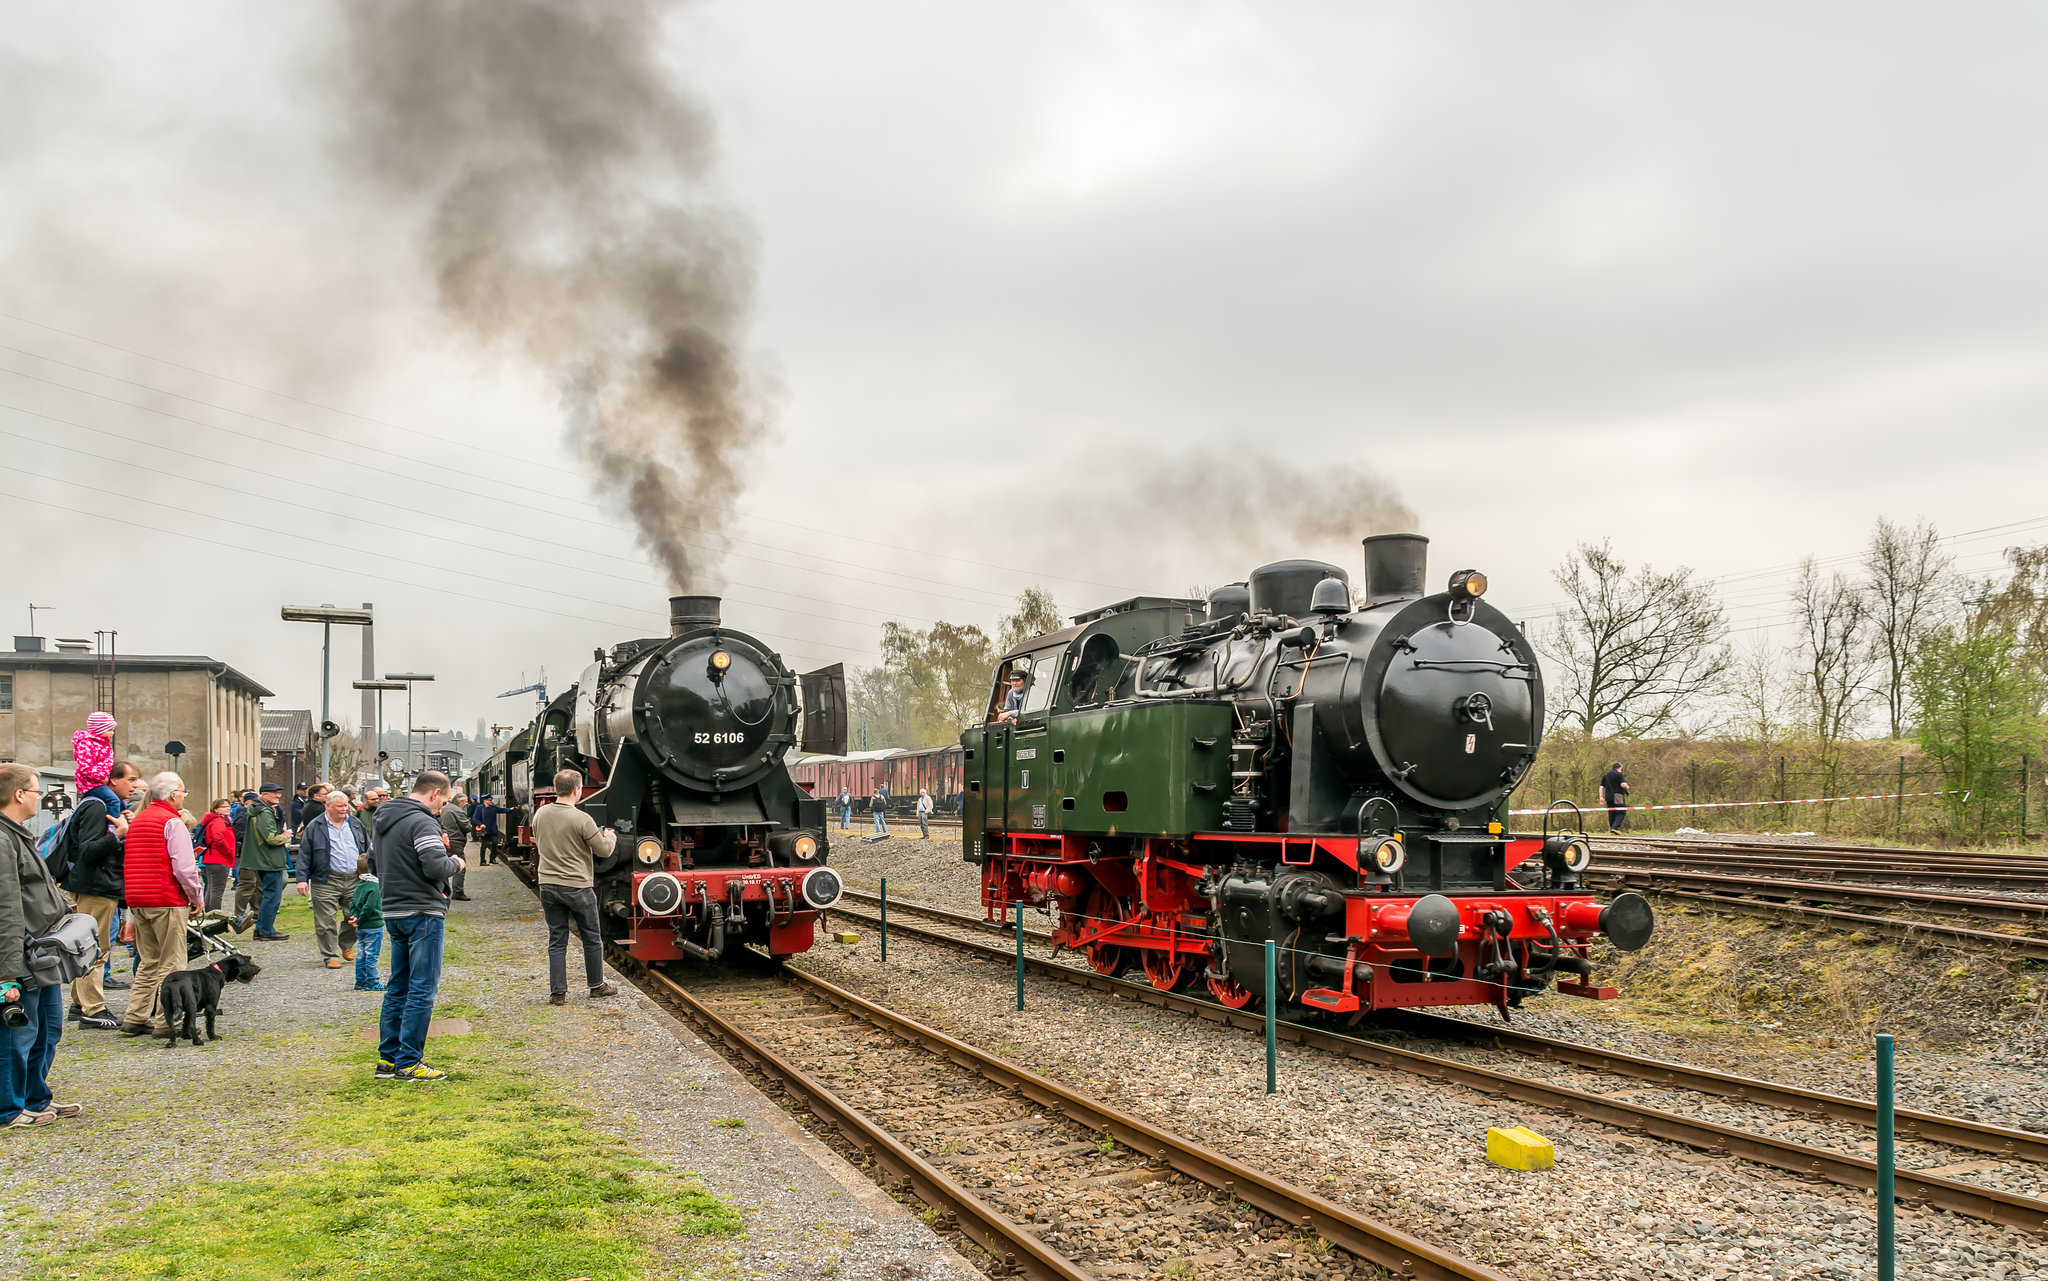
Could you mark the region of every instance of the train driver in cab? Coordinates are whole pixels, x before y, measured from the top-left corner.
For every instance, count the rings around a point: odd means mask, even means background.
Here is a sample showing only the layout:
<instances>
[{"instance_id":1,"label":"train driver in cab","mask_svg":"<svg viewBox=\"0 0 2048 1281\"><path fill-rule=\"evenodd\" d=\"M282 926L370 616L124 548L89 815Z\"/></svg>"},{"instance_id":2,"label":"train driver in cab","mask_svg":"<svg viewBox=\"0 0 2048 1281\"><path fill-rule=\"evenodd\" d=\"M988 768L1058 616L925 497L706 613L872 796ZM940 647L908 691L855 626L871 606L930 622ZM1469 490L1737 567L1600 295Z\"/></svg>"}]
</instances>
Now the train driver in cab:
<instances>
[{"instance_id":1,"label":"train driver in cab","mask_svg":"<svg viewBox=\"0 0 2048 1281\"><path fill-rule=\"evenodd\" d=\"M1027 674L1018 666L1013 664L1008 675L1008 691L1004 698L1001 709L996 719L1000 722L1012 722L1016 720L1023 707Z\"/></svg>"}]
</instances>

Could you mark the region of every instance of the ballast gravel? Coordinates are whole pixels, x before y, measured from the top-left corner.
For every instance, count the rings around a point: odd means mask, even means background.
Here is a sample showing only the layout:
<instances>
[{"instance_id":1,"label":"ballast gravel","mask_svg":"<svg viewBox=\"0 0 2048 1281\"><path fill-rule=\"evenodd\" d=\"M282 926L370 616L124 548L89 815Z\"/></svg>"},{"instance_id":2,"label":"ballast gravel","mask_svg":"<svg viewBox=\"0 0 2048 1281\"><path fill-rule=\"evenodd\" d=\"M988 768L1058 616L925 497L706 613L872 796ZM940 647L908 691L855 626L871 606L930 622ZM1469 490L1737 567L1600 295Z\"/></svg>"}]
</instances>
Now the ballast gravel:
<instances>
[{"instance_id":1,"label":"ballast gravel","mask_svg":"<svg viewBox=\"0 0 2048 1281\"><path fill-rule=\"evenodd\" d=\"M1875 1274L1875 1212L1869 1195L1564 1116L1283 1043L1277 1095L1265 1095L1263 1046L1256 1037L1034 977L1027 980L1027 1009L1017 1013L1010 968L898 936L883 966L870 928L857 946L822 945L801 966L1150 1119L1512 1274L1543 1277L1692 1278L1864 1277ZM2048 1279L2048 1240L1955 1215L1900 1207L1901 1276ZM835 843L833 861L853 888L867 890L887 874L892 897L979 913L977 876L953 842L892 839L854 849ZM1613 1020L1548 1012L1516 1019L1527 1030L1730 1069L1704 1038L1666 1036ZM1958 1108L1954 1081L1923 1083L1910 1105L2041 1129L2041 1108L2023 1093L2028 1073L1981 1065L2008 1088L1975 1109ZM1536 1174L1509 1172L1485 1160L1485 1129L1526 1123L1556 1144L1557 1168ZM1733 1070L1868 1095L1840 1050L1778 1071L1752 1060ZM2040 1168L2017 1163L1971 1176L2019 1191L2048 1191ZM1785 1114L1697 1100L1688 1109L1747 1126L1786 1121ZM1488 1061L1554 1071L1523 1057L1495 1055Z\"/></svg>"}]
</instances>

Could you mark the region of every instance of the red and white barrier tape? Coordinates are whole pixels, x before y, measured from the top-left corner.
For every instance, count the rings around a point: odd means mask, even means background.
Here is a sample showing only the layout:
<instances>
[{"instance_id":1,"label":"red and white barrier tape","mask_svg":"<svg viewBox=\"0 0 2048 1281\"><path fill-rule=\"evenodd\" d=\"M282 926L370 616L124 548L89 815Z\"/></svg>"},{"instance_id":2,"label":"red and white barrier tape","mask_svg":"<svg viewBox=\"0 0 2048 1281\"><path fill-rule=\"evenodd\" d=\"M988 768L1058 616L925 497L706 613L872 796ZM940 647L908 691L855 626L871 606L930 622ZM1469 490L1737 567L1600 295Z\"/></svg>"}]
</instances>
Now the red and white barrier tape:
<instances>
[{"instance_id":1,"label":"red and white barrier tape","mask_svg":"<svg viewBox=\"0 0 2048 1281\"><path fill-rule=\"evenodd\" d=\"M1738 802L1681 803L1658 805L1613 806L1602 804L1588 804L1579 807L1583 812L1621 810L1632 811L1651 811L1814 804L1836 802L1899 799L1960 794L1966 802L1972 791L1965 789L1949 789L1939 791L1807 798ZM1541 815L1556 807L1509 810L1510 815L1523 816Z\"/></svg>"}]
</instances>

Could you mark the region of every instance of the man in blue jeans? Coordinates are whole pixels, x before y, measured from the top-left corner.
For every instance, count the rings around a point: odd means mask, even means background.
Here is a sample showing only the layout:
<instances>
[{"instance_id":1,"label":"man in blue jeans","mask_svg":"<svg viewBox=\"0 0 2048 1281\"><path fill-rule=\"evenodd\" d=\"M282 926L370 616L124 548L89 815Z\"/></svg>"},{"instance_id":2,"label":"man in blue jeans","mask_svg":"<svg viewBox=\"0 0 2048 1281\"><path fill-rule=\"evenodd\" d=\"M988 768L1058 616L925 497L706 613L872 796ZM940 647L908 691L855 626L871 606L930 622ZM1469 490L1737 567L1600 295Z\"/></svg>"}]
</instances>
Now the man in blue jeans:
<instances>
[{"instance_id":1,"label":"man in blue jeans","mask_svg":"<svg viewBox=\"0 0 2048 1281\"><path fill-rule=\"evenodd\" d=\"M411 794L379 806L375 867L382 888L385 937L391 966L381 1007L378 1080L442 1082L447 1074L423 1062L423 1047L440 977L446 914L450 900L448 881L466 865L450 850L437 818L454 791L447 773L429 769L417 775Z\"/></svg>"}]
</instances>

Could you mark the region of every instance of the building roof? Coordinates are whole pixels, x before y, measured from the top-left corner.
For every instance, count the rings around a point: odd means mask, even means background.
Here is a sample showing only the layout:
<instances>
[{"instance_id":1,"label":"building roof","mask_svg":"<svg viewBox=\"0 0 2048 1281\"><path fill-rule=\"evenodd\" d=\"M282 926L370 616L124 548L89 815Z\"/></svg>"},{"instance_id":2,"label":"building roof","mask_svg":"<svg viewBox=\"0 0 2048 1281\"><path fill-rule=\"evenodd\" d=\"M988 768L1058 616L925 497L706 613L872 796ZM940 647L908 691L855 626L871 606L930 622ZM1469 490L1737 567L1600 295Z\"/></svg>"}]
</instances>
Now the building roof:
<instances>
[{"instance_id":1,"label":"building roof","mask_svg":"<svg viewBox=\"0 0 2048 1281\"><path fill-rule=\"evenodd\" d=\"M210 669L217 678L242 687L259 698L275 697L272 691L225 663L207 656L156 656L119 654L115 661L116 671L147 670L181 670ZM55 670L74 669L93 670L98 656L89 653L51 652L0 652L0 671L47 669Z\"/></svg>"},{"instance_id":2,"label":"building roof","mask_svg":"<svg viewBox=\"0 0 2048 1281\"><path fill-rule=\"evenodd\" d=\"M261 750L266 753L277 752L292 752L306 749L312 735L312 721L310 710L267 710L262 711L261 734Z\"/></svg>"}]
</instances>

